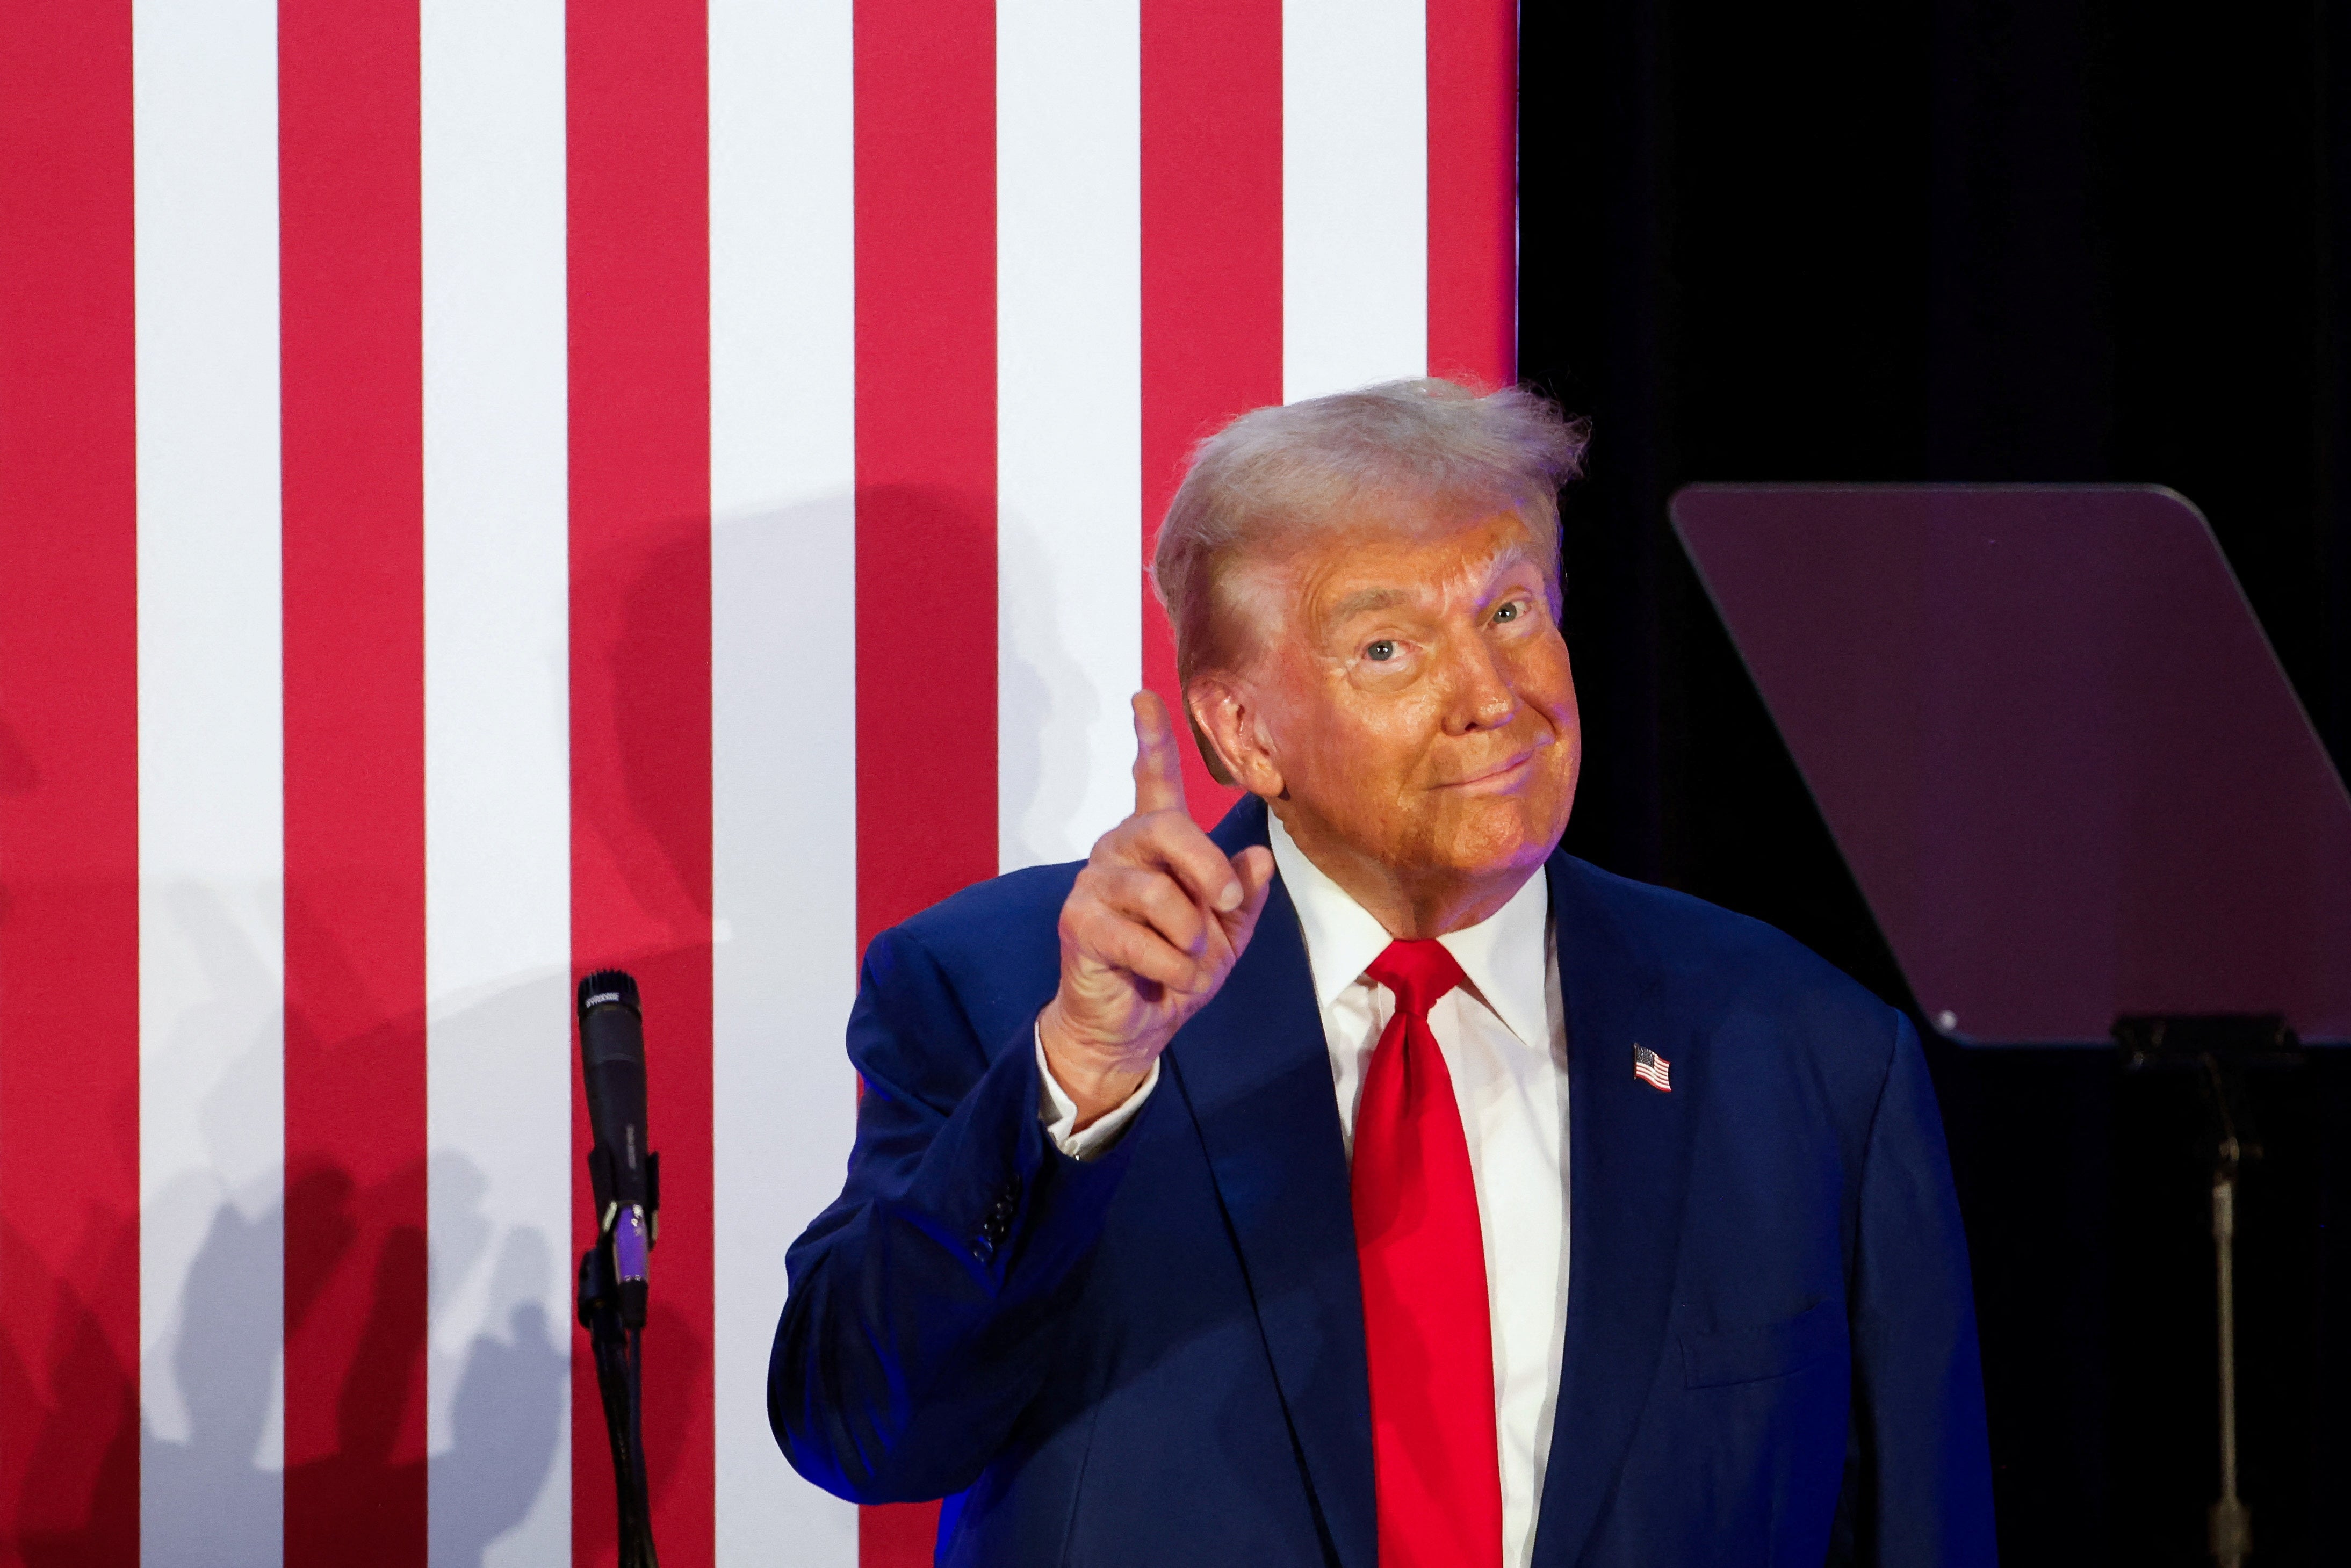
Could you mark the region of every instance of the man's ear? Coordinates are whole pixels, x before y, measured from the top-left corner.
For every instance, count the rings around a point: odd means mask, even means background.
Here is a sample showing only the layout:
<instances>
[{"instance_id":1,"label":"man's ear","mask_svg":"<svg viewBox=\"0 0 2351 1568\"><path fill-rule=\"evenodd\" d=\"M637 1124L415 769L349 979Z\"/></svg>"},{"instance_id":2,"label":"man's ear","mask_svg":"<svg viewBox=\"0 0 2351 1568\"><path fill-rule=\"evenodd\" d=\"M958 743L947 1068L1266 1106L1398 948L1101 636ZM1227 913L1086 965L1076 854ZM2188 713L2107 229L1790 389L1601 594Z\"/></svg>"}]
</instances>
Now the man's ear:
<instances>
[{"instance_id":1,"label":"man's ear","mask_svg":"<svg viewBox=\"0 0 2351 1568\"><path fill-rule=\"evenodd\" d=\"M1186 692L1186 708L1205 761L1217 781L1270 798L1280 798L1286 787L1279 768L1263 740L1248 698L1236 684L1223 675L1208 674L1196 677Z\"/></svg>"},{"instance_id":2,"label":"man's ear","mask_svg":"<svg viewBox=\"0 0 2351 1568\"><path fill-rule=\"evenodd\" d=\"M1229 788L1238 787L1237 782L1217 747L1202 726L1194 705L1186 702L1187 718L1198 749L1207 771L1215 781Z\"/></svg>"}]
</instances>

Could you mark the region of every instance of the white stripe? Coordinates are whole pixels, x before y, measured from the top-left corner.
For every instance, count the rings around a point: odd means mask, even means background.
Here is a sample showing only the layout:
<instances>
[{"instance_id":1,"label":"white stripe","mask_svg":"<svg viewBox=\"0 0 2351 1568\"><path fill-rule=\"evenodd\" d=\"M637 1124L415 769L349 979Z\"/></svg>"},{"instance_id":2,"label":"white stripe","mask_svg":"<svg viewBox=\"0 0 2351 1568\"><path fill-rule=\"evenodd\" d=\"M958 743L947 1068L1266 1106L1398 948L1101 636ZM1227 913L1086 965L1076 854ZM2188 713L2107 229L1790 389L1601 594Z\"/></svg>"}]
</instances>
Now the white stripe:
<instances>
[{"instance_id":1,"label":"white stripe","mask_svg":"<svg viewBox=\"0 0 2351 1568\"><path fill-rule=\"evenodd\" d=\"M1427 287L1426 0L1283 0L1284 399L1291 401L1426 371Z\"/></svg>"},{"instance_id":2,"label":"white stripe","mask_svg":"<svg viewBox=\"0 0 2351 1568\"><path fill-rule=\"evenodd\" d=\"M134 0L141 899L141 1552L145 1563L277 1563L282 1549L283 998L284 986L276 11L273 0Z\"/></svg>"},{"instance_id":3,"label":"white stripe","mask_svg":"<svg viewBox=\"0 0 2351 1568\"><path fill-rule=\"evenodd\" d=\"M1128 701L1141 682L1140 352L1140 68L1138 9L1091 0L1002 0L997 8L998 430L999 859L1002 869L1082 857L1097 837L1132 811L1134 743Z\"/></svg>"},{"instance_id":4,"label":"white stripe","mask_svg":"<svg viewBox=\"0 0 2351 1568\"><path fill-rule=\"evenodd\" d=\"M424 492L426 921L431 1323L427 1368L430 1552L436 1568L557 1563L569 1561L570 1145L566 267L564 13L561 0L423 0L420 12Z\"/></svg>"},{"instance_id":5,"label":"white stripe","mask_svg":"<svg viewBox=\"0 0 2351 1568\"><path fill-rule=\"evenodd\" d=\"M818 1568L852 1568L857 1560L856 1511L795 1477L776 1449L759 1395L786 1284L784 1253L799 1230L838 1191L853 1127L854 1081L841 1047L855 972L852 54L850 0L715 0L709 12L714 839L714 1186L716 1561L729 1564L789 1560Z\"/></svg>"}]
</instances>

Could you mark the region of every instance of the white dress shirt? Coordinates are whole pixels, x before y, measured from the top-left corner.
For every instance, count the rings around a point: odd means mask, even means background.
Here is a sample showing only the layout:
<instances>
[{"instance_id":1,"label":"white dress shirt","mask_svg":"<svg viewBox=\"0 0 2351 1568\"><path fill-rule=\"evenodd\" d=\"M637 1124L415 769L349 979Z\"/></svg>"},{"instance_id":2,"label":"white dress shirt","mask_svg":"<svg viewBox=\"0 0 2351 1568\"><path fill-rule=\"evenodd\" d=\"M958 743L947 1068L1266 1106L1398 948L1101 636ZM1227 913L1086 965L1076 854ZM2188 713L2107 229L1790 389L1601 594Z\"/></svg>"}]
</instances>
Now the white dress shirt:
<instances>
[{"instance_id":1,"label":"white dress shirt","mask_svg":"<svg viewBox=\"0 0 2351 1568\"><path fill-rule=\"evenodd\" d=\"M1475 995L1455 990L1432 1007L1429 1021L1450 1075L1462 1121L1479 1207L1493 1342L1505 1568L1530 1563L1560 1381L1568 1297L1568 1082L1564 1020L1544 876L1540 872L1484 923L1438 937L1467 975ZM1383 925L1299 851L1277 817L1269 821L1275 865L1298 912L1326 1038L1342 1129L1349 1148L1365 1068L1395 1007L1392 995L1362 974L1392 940ZM1047 1070L1040 1044L1040 1115L1060 1148L1081 1159L1100 1152L1138 1111L1158 1082L1158 1066L1128 1101L1080 1133L1072 1133L1077 1109Z\"/></svg>"}]
</instances>

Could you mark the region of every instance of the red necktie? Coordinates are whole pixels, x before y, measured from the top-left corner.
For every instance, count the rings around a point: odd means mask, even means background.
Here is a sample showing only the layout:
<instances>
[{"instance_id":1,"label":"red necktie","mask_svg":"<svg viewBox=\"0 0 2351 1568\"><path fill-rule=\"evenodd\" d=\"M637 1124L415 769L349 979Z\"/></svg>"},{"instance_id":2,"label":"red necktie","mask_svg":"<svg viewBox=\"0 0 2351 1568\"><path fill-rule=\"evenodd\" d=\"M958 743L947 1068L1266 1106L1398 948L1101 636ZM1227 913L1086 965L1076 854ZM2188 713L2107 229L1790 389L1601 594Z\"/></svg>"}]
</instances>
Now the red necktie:
<instances>
[{"instance_id":1,"label":"red necktie","mask_svg":"<svg viewBox=\"0 0 2351 1568\"><path fill-rule=\"evenodd\" d=\"M1489 1310L1478 1204L1462 1124L1449 1075L1426 1017L1432 1005L1466 980L1454 957L1436 940L1394 941L1364 973L1394 994L1396 1005L1366 1071L1354 1126L1352 1190L1364 1301L1375 1469L1380 1568L1497 1568L1501 1553L1501 1513Z\"/></svg>"}]
</instances>

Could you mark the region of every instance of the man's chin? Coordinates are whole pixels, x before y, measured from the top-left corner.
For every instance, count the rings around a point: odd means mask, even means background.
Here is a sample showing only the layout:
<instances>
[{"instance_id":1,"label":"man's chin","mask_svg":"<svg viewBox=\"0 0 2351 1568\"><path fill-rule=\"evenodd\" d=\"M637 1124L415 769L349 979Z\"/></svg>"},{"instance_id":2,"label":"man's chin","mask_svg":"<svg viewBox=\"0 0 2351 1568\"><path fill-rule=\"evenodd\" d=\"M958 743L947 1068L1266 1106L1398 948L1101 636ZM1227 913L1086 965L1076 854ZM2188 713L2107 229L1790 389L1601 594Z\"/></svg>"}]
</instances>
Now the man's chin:
<instances>
[{"instance_id":1,"label":"man's chin","mask_svg":"<svg viewBox=\"0 0 2351 1568\"><path fill-rule=\"evenodd\" d=\"M1474 881L1528 873L1546 860L1556 846L1560 834L1547 831L1548 824L1533 822L1522 801L1497 800L1482 803L1487 809L1467 813L1435 841L1445 847L1434 859L1454 874Z\"/></svg>"}]
</instances>

